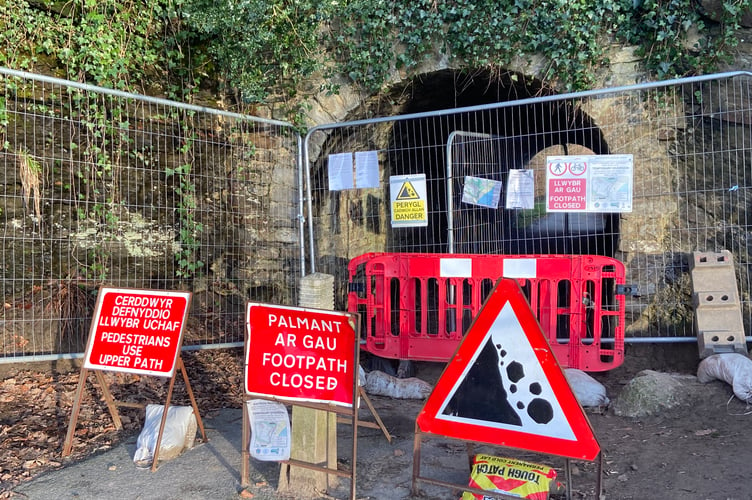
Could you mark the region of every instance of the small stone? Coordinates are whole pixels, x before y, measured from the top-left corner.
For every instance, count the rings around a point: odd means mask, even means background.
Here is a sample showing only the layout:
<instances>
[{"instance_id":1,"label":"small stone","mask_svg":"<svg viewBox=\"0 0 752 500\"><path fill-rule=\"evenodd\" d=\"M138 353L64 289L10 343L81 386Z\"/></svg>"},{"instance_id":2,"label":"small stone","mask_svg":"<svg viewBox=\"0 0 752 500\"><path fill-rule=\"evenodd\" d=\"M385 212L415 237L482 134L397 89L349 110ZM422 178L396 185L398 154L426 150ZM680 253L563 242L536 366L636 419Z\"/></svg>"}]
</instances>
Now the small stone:
<instances>
[{"instance_id":1,"label":"small stone","mask_svg":"<svg viewBox=\"0 0 752 500\"><path fill-rule=\"evenodd\" d=\"M394 450L393 454L395 457L399 457L404 455L405 454L404 450L398 448Z\"/></svg>"},{"instance_id":2,"label":"small stone","mask_svg":"<svg viewBox=\"0 0 752 500\"><path fill-rule=\"evenodd\" d=\"M108 470L110 471L114 471L118 468L117 467L115 464L109 464L108 466Z\"/></svg>"},{"instance_id":3,"label":"small stone","mask_svg":"<svg viewBox=\"0 0 752 500\"><path fill-rule=\"evenodd\" d=\"M252 493L245 489L240 492L240 498L253 498L254 496Z\"/></svg>"},{"instance_id":4,"label":"small stone","mask_svg":"<svg viewBox=\"0 0 752 500\"><path fill-rule=\"evenodd\" d=\"M626 482L628 481L628 477L627 474L622 474L617 477L617 481L622 482Z\"/></svg>"}]
</instances>

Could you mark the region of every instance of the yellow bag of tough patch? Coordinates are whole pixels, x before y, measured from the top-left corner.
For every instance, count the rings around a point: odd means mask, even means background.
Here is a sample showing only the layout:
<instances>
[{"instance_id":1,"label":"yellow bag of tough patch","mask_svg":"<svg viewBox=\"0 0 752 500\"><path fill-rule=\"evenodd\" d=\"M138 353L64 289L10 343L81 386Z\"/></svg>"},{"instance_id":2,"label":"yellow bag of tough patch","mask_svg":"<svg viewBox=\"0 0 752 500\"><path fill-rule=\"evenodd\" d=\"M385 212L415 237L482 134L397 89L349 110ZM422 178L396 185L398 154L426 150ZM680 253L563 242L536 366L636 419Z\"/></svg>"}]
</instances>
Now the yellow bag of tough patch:
<instances>
[{"instance_id":1,"label":"yellow bag of tough patch","mask_svg":"<svg viewBox=\"0 0 752 500\"><path fill-rule=\"evenodd\" d=\"M479 454L474 457L469 486L475 488L497 493L503 493L522 498L538 500L548 500L550 484L556 477L556 471L550 467L509 458L497 457L483 454ZM467 500L493 498L470 492L464 492L461 500Z\"/></svg>"}]
</instances>

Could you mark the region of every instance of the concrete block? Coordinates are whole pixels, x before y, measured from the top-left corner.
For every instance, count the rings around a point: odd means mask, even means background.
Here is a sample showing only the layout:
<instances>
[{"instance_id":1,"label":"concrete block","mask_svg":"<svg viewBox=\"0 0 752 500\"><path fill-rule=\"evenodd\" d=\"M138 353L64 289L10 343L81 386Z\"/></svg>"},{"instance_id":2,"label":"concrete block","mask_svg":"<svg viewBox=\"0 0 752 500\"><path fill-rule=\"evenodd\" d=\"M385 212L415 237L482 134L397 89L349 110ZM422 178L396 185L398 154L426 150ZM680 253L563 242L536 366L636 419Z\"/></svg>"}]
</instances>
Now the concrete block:
<instances>
[{"instance_id":1,"label":"concrete block","mask_svg":"<svg viewBox=\"0 0 752 500\"><path fill-rule=\"evenodd\" d=\"M746 342L744 332L716 331L704 331L698 334L698 343L700 358L703 359L714 354L727 353L739 353L747 356Z\"/></svg>"},{"instance_id":2,"label":"concrete block","mask_svg":"<svg viewBox=\"0 0 752 500\"><path fill-rule=\"evenodd\" d=\"M720 252L694 252L691 267L691 274L693 290L693 300L697 329L698 346L700 359L719 353L737 352L747 354L746 341L732 254L728 250Z\"/></svg>"}]
</instances>

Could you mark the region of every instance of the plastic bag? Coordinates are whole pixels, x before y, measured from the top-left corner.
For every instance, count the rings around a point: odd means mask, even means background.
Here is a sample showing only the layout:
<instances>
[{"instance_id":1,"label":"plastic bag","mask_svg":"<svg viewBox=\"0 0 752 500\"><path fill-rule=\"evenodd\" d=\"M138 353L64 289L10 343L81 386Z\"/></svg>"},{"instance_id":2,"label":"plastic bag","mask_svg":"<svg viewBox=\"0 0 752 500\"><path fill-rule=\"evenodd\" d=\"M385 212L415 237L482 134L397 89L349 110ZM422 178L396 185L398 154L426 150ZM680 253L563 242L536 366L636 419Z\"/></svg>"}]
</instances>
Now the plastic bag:
<instances>
[{"instance_id":1,"label":"plastic bag","mask_svg":"<svg viewBox=\"0 0 752 500\"><path fill-rule=\"evenodd\" d=\"M702 360L698 367L697 379L702 383L707 383L716 379L724 381L732 386L733 391L736 397L746 402L752 401L752 360L746 356L739 353L724 353L722 354L714 354Z\"/></svg>"},{"instance_id":2,"label":"plastic bag","mask_svg":"<svg viewBox=\"0 0 752 500\"><path fill-rule=\"evenodd\" d=\"M505 458L482 454L474 456L469 486L497 493L505 493L509 495L527 499L542 500L548 499L551 483L557 475L555 470L546 466L509 458ZM460 500L469 500L487 498L487 496L465 491Z\"/></svg>"},{"instance_id":3,"label":"plastic bag","mask_svg":"<svg viewBox=\"0 0 752 500\"><path fill-rule=\"evenodd\" d=\"M159 460L167 460L177 457L184 449L193 447L197 430L197 424L192 406L169 406L159 450ZM137 448L134 454L134 463L140 466L150 465L153 459L164 409L163 405L150 404L146 406L144 426L137 440Z\"/></svg>"},{"instance_id":4,"label":"plastic bag","mask_svg":"<svg viewBox=\"0 0 752 500\"><path fill-rule=\"evenodd\" d=\"M565 369L565 375L575 396L579 402L581 406L586 407L608 405L610 401L606 394L606 390L603 385L582 370L571 368Z\"/></svg>"}]
</instances>

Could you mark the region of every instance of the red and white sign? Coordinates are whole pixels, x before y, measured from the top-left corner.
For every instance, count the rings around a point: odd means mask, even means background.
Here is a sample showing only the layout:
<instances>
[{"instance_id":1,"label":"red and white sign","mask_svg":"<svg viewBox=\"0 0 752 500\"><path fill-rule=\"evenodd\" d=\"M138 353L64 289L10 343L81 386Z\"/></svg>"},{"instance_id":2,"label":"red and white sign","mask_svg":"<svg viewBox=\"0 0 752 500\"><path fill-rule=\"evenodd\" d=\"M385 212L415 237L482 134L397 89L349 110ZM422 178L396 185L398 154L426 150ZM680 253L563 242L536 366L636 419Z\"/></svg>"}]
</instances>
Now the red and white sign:
<instances>
[{"instance_id":1,"label":"red and white sign","mask_svg":"<svg viewBox=\"0 0 752 500\"><path fill-rule=\"evenodd\" d=\"M182 342L183 329L188 315L191 296L191 292L125 289L102 287L99 291L84 362L84 368L170 377L174 374L177 358Z\"/></svg>"},{"instance_id":2,"label":"red and white sign","mask_svg":"<svg viewBox=\"0 0 752 500\"><path fill-rule=\"evenodd\" d=\"M594 460L601 451L588 420L565 378L523 293L515 280L501 279L488 298L442 375L417 418L417 424L422 431L455 438L585 460Z\"/></svg>"},{"instance_id":3,"label":"red and white sign","mask_svg":"<svg viewBox=\"0 0 752 500\"><path fill-rule=\"evenodd\" d=\"M249 303L247 310L248 339L246 343L245 375L245 390L247 394L293 400L330 403L351 407L354 401L357 349L354 315L342 312L254 303Z\"/></svg>"},{"instance_id":4,"label":"red and white sign","mask_svg":"<svg viewBox=\"0 0 752 500\"><path fill-rule=\"evenodd\" d=\"M564 156L566 157L547 157L547 212L574 212L587 210L587 181L588 177L584 175L588 169L588 163L586 157Z\"/></svg>"},{"instance_id":5,"label":"red and white sign","mask_svg":"<svg viewBox=\"0 0 752 500\"><path fill-rule=\"evenodd\" d=\"M563 211L583 211L587 209L587 191L586 187L587 179L583 178L548 178L548 212Z\"/></svg>"}]
</instances>

